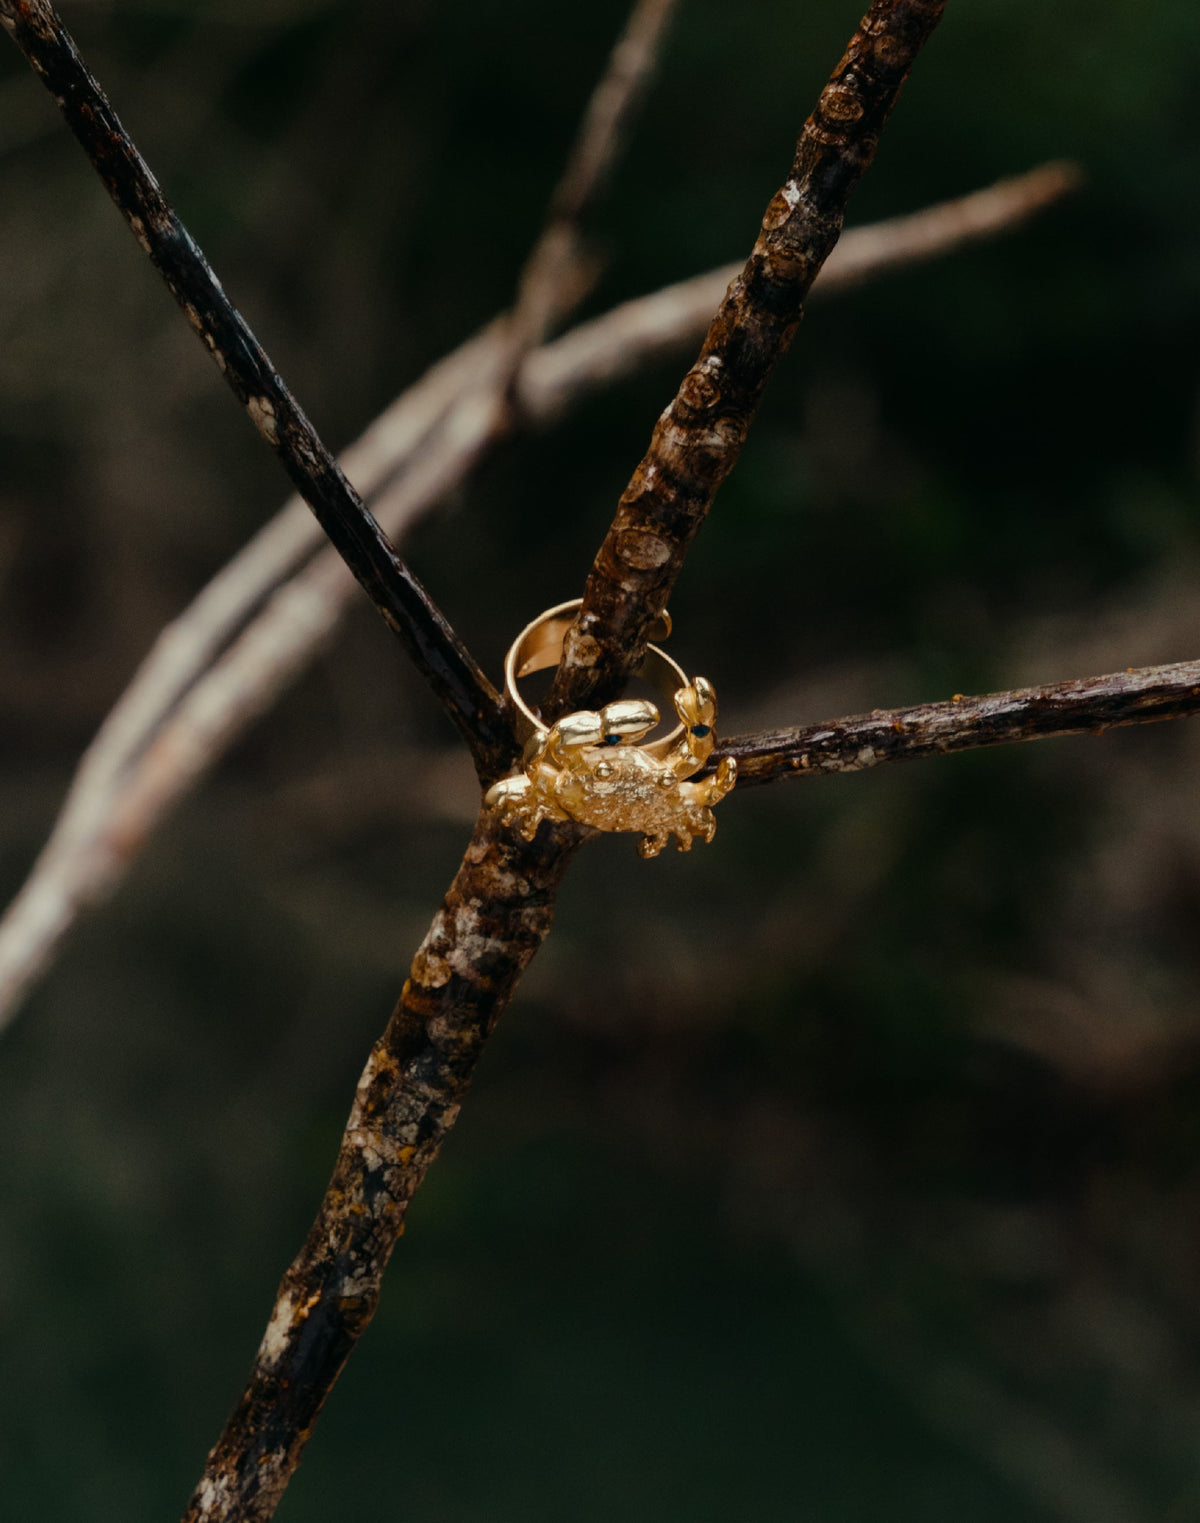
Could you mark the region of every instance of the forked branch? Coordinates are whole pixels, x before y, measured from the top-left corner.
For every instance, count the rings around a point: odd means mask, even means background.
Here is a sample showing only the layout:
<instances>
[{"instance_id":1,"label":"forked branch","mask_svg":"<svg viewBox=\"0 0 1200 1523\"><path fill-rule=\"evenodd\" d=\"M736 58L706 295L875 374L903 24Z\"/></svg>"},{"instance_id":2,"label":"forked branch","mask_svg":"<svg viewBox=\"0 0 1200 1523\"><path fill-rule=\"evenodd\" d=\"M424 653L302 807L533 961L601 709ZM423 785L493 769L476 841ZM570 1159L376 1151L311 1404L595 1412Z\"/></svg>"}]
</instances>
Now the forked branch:
<instances>
[{"instance_id":1,"label":"forked branch","mask_svg":"<svg viewBox=\"0 0 1200 1523\"><path fill-rule=\"evenodd\" d=\"M324 646L355 592L354 582L324 540L312 515L296 497L274 517L165 629L85 754L50 839L0 923L0 1029L8 1023L73 926L121 882L160 823ZM513 353L500 319L441 361L376 419L341 459L346 473L359 482L386 531L395 537L467 480L504 436L519 425L545 426L588 393L703 337L709 319L738 265L704 274L621 305L525 355L511 383L515 406L500 402ZM950 253L970 241L1005 233L1073 188L1079 175L1070 164L1049 164L948 202L845 233L810 295L834 295L906 264Z\"/></svg>"},{"instance_id":2,"label":"forked branch","mask_svg":"<svg viewBox=\"0 0 1200 1523\"><path fill-rule=\"evenodd\" d=\"M522 970L548 931L552 901L566 860L581 838L578 827L544 827L529 846L508 834L486 813L481 817L458 877L412 967L396 1015L364 1072L332 1180L307 1245L284 1278L247 1389L210 1459L187 1514L188 1522L259 1523L272 1515L324 1400L377 1301L382 1275L399 1232L407 1203L453 1120L484 1038L496 1022ZM851 49L866 35L879 68L865 77L855 97L877 133L891 106L898 83L943 6L877 0ZM615 649L612 631L634 629L640 586L617 589L609 610L595 617L596 639ZM808 274L805 290L835 238L842 208L833 190L798 217L792 230L798 247L812 243L801 225L810 213L837 223L819 230L823 246ZM843 203L862 166L837 177ZM770 297L769 277L757 292L762 301ZM902 54L906 62L898 72L887 62ZM869 158L865 139L854 151Z\"/></svg>"}]
</instances>

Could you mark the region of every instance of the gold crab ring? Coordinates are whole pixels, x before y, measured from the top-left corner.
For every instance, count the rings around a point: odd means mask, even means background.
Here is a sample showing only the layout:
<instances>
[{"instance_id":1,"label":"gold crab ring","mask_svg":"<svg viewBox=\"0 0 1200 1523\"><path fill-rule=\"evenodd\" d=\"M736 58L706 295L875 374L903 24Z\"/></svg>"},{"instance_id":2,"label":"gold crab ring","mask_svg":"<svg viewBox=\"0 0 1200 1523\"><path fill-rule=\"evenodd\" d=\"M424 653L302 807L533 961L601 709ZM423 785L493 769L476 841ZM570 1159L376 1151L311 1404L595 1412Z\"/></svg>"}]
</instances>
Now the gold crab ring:
<instances>
[{"instance_id":1,"label":"gold crab ring","mask_svg":"<svg viewBox=\"0 0 1200 1523\"><path fill-rule=\"evenodd\" d=\"M505 660L505 688L517 712L518 735L528 750L547 735L548 728L523 699L518 687L519 680L537 671L557 666L561 657L565 635L583 601L575 598L545 611L524 628L510 647ZM680 666L658 646L649 644L643 661L633 674L648 682L666 701L667 710L672 711L676 691L689 685L689 679ZM680 722L662 738L643 744L641 748L657 758L664 758L685 731ZM668 637L672 628L669 614L664 610L652 630L660 639Z\"/></svg>"},{"instance_id":2,"label":"gold crab ring","mask_svg":"<svg viewBox=\"0 0 1200 1523\"><path fill-rule=\"evenodd\" d=\"M716 746L717 700L711 683L699 674L691 679L658 646L650 645L638 673L665 695L680 722L662 739L645 746L639 742L660 722L660 709L644 699L617 699L596 712L584 709L564 716L548 728L522 698L518 685L524 676L560 663L564 640L581 600L572 600L544 612L518 635L506 657L506 685L522 734L528 736L520 770L491 784L484 800L501 825L514 829L531 842L543 822L573 822L601 832L639 832L638 852L653 858L674 838L680 851L690 850L693 840L711 841L717 828L713 808L735 786L737 769L733 756L720 757L712 773L700 776ZM660 639L671 630L665 613L659 621Z\"/></svg>"}]
</instances>

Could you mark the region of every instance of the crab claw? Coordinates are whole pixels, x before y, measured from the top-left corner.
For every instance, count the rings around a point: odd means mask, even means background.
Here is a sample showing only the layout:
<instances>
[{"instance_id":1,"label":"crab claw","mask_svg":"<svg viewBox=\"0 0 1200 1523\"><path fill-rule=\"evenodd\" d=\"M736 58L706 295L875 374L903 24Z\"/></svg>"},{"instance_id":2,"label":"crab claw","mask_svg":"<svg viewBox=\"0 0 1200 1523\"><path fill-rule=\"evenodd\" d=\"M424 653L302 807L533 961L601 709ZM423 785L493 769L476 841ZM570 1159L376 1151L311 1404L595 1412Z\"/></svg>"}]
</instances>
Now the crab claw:
<instances>
[{"instance_id":1,"label":"crab claw","mask_svg":"<svg viewBox=\"0 0 1200 1523\"><path fill-rule=\"evenodd\" d=\"M717 713L715 691L706 678L696 676L689 686L677 690L674 699L677 714L691 736L703 741L711 736Z\"/></svg>"},{"instance_id":2,"label":"crab claw","mask_svg":"<svg viewBox=\"0 0 1200 1523\"><path fill-rule=\"evenodd\" d=\"M561 748L566 745L575 747L600 743L604 733L601 715L594 711L578 711L565 716L555 724L546 736L543 745L543 754L561 762Z\"/></svg>"},{"instance_id":3,"label":"crab claw","mask_svg":"<svg viewBox=\"0 0 1200 1523\"><path fill-rule=\"evenodd\" d=\"M599 716L603 729L603 738L598 743L608 745L637 741L659 722L659 712L653 704L645 700L627 699L611 703L604 708Z\"/></svg>"},{"instance_id":4,"label":"crab claw","mask_svg":"<svg viewBox=\"0 0 1200 1523\"><path fill-rule=\"evenodd\" d=\"M485 803L492 808L498 808L506 812L519 805L527 798L531 788L529 780L525 775L518 775L502 779L491 786L485 794Z\"/></svg>"},{"instance_id":5,"label":"crab claw","mask_svg":"<svg viewBox=\"0 0 1200 1523\"><path fill-rule=\"evenodd\" d=\"M705 678L696 676L689 686L680 689L676 692L674 702L679 716L687 725L706 724L711 727L716 717L716 698L712 686Z\"/></svg>"}]
</instances>

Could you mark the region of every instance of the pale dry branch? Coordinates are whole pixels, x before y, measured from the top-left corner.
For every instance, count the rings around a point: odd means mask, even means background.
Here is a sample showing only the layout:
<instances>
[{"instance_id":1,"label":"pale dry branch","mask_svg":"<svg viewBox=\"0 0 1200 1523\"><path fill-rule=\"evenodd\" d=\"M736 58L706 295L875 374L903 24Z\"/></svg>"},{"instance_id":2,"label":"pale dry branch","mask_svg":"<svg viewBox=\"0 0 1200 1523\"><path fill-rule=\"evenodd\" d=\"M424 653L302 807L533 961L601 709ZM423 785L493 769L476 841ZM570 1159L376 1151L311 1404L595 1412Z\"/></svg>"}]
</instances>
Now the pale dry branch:
<instances>
[{"instance_id":1,"label":"pale dry branch","mask_svg":"<svg viewBox=\"0 0 1200 1523\"><path fill-rule=\"evenodd\" d=\"M49 840L0 923L0 1029L10 1020L81 914L103 901L122 878L159 822L311 661L355 596L356 584L333 549L316 552L324 536L295 497L162 633L85 754ZM346 455L362 481L394 478L398 457L410 464L402 479L392 481L385 503L387 522L394 533L454 487L492 431L497 403L474 389L478 376L501 373L506 347L486 331L433 370L384 414ZM426 416L450 387L457 403L441 449L422 456L414 444L430 436Z\"/></svg>"},{"instance_id":2,"label":"pale dry branch","mask_svg":"<svg viewBox=\"0 0 1200 1523\"><path fill-rule=\"evenodd\" d=\"M519 355L537 344L573 309L590 284L591 268L585 252L584 221L604 189L653 74L665 36L679 0L638 0L583 115L580 128L550 203L546 224L530 255L520 278L512 328Z\"/></svg>"},{"instance_id":3,"label":"pale dry branch","mask_svg":"<svg viewBox=\"0 0 1200 1523\"><path fill-rule=\"evenodd\" d=\"M416 956L396 1008L362 1075L330 1183L307 1241L284 1277L243 1394L210 1459L187 1513L188 1521L271 1518L341 1368L373 1314L407 1207L457 1116L482 1049L548 930L560 881L586 832L573 826L545 828L531 844L510 835L486 811L479 820L462 865ZM559 702L591 699L627 669L722 477L731 467L772 364L789 341L800 303L840 228L845 200L865 166L913 58L942 14L942 0L876 0L801 139L795 174L768 210L763 235L642 466L590 584L583 625L563 665ZM97 743L92 778L120 791L120 805L98 815L99 793L78 803L78 821L123 862L182 788L190 784L330 631L345 595L346 572L330 551L314 555L282 528L212 598L195 681L165 666ZM551 281L518 304L517 319L474 340L475 376L456 390L460 350L427 395L424 423L406 422L416 439L379 498L410 517L462 480L491 442L513 424L510 405L515 393L532 421L539 414L517 363L544 332L583 266L572 253ZM915 756L969 746L940 705L843 722L820 733L792 731L738 741L750 781L798 771L852 770L875 763L873 735L884 720ZM1178 668L1140 696L1111 678L973 701L980 744L1081 729L1084 714L1123 724L1185 711ZM283 569L262 598L247 602L247 589L273 555ZM53 15L44 5L0 0L9 14ZM132 739L140 746L127 771L122 758ZM165 724L148 723L154 706L169 711ZM507 743L502 735L490 749L491 765Z\"/></svg>"},{"instance_id":4,"label":"pale dry branch","mask_svg":"<svg viewBox=\"0 0 1200 1523\"><path fill-rule=\"evenodd\" d=\"M164 630L82 759L50 839L0 923L0 1029L10 1021L74 924L117 886L160 821L221 758L230 744L308 665L336 627L354 594L354 583L326 548L319 527L298 496L291 499ZM699 340L737 267L727 266L618 306L528 354L516 372L516 412L496 403L509 353L501 319L467 341L393 402L342 456L342 468L362 489L384 529L395 537L464 482L508 427L545 427L583 397ZM973 241L1005 233L1067 193L1079 180L1073 165L1049 164L952 201L844 234L809 297L831 296L901 266L947 254Z\"/></svg>"},{"instance_id":5,"label":"pale dry branch","mask_svg":"<svg viewBox=\"0 0 1200 1523\"><path fill-rule=\"evenodd\" d=\"M532 355L520 373L519 398L534 422L543 423L576 398L580 390L613 383L701 339L727 289L744 267L734 262L627 302L584 324ZM906 266L945 256L972 243L1010 232L1078 187L1082 178L1078 166L1068 162L1051 162L966 195L913 213L848 230L836 245L814 283L808 300L825 299Z\"/></svg>"}]
</instances>

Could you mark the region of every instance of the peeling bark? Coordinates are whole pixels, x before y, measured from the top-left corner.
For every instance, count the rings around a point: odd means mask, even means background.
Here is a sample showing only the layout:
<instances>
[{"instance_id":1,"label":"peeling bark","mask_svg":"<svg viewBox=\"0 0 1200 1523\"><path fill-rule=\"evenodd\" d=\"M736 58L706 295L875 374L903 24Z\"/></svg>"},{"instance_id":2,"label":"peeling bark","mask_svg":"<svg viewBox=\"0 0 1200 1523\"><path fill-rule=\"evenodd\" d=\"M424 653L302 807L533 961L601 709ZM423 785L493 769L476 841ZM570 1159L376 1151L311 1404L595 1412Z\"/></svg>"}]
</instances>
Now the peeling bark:
<instances>
[{"instance_id":1,"label":"peeling bark","mask_svg":"<svg viewBox=\"0 0 1200 1523\"><path fill-rule=\"evenodd\" d=\"M26 882L0 919L0 1032L13 1019L32 986L47 971L72 927L117 887L167 814L205 776L245 727L262 715L328 639L355 591L331 548L314 555L321 529L293 498L163 632L83 757L53 831ZM348 474L358 480L388 533L394 536L469 476L508 427L545 425L590 388L614 382L650 359L672 354L679 343L698 341L736 268L714 271L619 306L527 355L516 376L517 407L491 405L492 376L506 360L500 319L448 356L390 406L342 459ZM966 242L1008 231L1076 187L1079 172L1070 164L1050 164L951 201L846 233L826 263L811 295L837 293L898 266L948 253ZM135 830L109 828L117 817L136 821ZM158 763L164 752L174 759L171 769Z\"/></svg>"}]
</instances>

